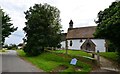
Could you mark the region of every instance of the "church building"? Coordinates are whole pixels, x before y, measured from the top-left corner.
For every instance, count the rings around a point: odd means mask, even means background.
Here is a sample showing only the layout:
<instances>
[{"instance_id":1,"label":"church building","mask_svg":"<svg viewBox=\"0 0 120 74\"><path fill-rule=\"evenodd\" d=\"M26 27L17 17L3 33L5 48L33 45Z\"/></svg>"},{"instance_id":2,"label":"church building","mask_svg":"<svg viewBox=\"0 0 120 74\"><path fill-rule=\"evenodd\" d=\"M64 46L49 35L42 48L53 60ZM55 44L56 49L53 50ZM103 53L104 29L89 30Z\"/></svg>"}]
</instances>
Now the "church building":
<instances>
[{"instance_id":1,"label":"church building","mask_svg":"<svg viewBox=\"0 0 120 74\"><path fill-rule=\"evenodd\" d=\"M62 45L61 48L65 48L73 50L81 50L88 51L97 52L99 49L99 52L106 52L106 47L105 46L106 44L105 39L95 39L93 33L94 35L95 29L96 31L96 26L81 27L77 28L73 28L73 21L71 20L70 19L68 31L66 35L66 40L62 41L61 44Z\"/></svg>"}]
</instances>

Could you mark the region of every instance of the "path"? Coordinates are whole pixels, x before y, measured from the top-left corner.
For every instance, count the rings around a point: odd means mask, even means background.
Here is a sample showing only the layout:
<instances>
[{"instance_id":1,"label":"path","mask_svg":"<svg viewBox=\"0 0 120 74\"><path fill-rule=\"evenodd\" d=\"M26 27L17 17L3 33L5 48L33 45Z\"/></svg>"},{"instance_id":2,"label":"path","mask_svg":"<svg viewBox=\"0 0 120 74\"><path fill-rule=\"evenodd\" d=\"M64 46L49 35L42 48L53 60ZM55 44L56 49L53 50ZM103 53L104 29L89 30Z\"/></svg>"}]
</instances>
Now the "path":
<instances>
[{"instance_id":1,"label":"path","mask_svg":"<svg viewBox=\"0 0 120 74\"><path fill-rule=\"evenodd\" d=\"M112 64L114 63L109 60L105 58L100 56L100 68L101 69L97 70L91 72L120 72L120 71L115 64ZM95 56L95 59L97 59L97 56Z\"/></svg>"},{"instance_id":2,"label":"path","mask_svg":"<svg viewBox=\"0 0 120 74\"><path fill-rule=\"evenodd\" d=\"M23 60L18 57L16 51L12 50L10 50L6 53L2 54L2 72L42 72L44 71L37 68L31 64ZM0 56L1 56L1 55L0 54Z\"/></svg>"},{"instance_id":3,"label":"path","mask_svg":"<svg viewBox=\"0 0 120 74\"><path fill-rule=\"evenodd\" d=\"M100 61L101 69L104 69L114 71L119 71L116 65L114 64L112 64L114 63L102 57L100 57Z\"/></svg>"}]
</instances>

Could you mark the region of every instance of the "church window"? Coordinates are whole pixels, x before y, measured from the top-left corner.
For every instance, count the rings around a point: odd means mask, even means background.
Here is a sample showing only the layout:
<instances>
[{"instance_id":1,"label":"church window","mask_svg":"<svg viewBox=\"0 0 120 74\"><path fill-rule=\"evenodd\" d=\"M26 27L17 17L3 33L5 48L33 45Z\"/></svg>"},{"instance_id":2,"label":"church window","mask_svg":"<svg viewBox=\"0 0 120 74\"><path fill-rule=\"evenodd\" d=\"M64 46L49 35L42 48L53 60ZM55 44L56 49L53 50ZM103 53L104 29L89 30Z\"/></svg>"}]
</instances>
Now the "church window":
<instances>
[{"instance_id":1,"label":"church window","mask_svg":"<svg viewBox=\"0 0 120 74\"><path fill-rule=\"evenodd\" d=\"M83 42L82 38L81 40L80 38L80 42Z\"/></svg>"},{"instance_id":2,"label":"church window","mask_svg":"<svg viewBox=\"0 0 120 74\"><path fill-rule=\"evenodd\" d=\"M72 46L72 39L70 42L70 46Z\"/></svg>"}]
</instances>

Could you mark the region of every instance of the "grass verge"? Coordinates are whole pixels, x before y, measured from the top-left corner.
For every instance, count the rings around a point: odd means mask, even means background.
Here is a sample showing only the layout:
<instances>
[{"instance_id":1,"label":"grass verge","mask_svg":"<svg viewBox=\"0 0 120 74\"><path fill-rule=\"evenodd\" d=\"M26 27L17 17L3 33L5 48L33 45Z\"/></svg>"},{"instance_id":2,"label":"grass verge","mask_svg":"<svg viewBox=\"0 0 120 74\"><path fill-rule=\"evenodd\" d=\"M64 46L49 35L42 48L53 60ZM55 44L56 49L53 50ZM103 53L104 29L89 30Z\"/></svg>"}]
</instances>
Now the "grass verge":
<instances>
[{"instance_id":1,"label":"grass verge","mask_svg":"<svg viewBox=\"0 0 120 74\"><path fill-rule=\"evenodd\" d=\"M41 69L47 72L52 72L56 71L54 72L59 71L55 69L59 68L61 66L66 66L67 68L63 70L60 71L65 72L90 72L92 69L91 65L87 64L86 63L79 60L78 60L76 65L75 66L70 64L70 62L73 57L63 54L60 53L58 54L50 52L45 52L38 56L33 57L29 57L25 55L25 53L21 50L17 50L19 56L27 60L28 61L29 61L36 66Z\"/></svg>"},{"instance_id":2,"label":"grass verge","mask_svg":"<svg viewBox=\"0 0 120 74\"><path fill-rule=\"evenodd\" d=\"M117 53L115 52L101 52L100 55L110 60L117 61Z\"/></svg>"},{"instance_id":3,"label":"grass verge","mask_svg":"<svg viewBox=\"0 0 120 74\"><path fill-rule=\"evenodd\" d=\"M91 57L91 55L85 52L78 50L67 50L68 54L72 56L84 56ZM51 52L60 53L61 53L65 54L66 52L66 50L55 50Z\"/></svg>"},{"instance_id":4,"label":"grass verge","mask_svg":"<svg viewBox=\"0 0 120 74\"><path fill-rule=\"evenodd\" d=\"M6 50L1 49L0 52L6 52Z\"/></svg>"}]
</instances>

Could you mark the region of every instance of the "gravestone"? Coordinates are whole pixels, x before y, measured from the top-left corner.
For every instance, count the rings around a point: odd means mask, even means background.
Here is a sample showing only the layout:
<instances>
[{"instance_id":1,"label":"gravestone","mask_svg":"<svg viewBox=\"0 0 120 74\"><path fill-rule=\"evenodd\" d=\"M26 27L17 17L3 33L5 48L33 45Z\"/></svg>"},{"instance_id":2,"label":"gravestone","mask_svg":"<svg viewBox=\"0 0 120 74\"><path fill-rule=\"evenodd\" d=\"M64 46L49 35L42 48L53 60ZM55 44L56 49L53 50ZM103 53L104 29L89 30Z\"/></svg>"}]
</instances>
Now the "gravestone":
<instances>
[{"instance_id":1,"label":"gravestone","mask_svg":"<svg viewBox=\"0 0 120 74\"><path fill-rule=\"evenodd\" d=\"M75 58L73 58L70 63L70 64L75 65L76 65L77 61L77 59Z\"/></svg>"}]
</instances>

